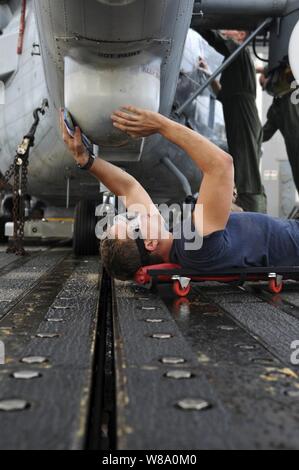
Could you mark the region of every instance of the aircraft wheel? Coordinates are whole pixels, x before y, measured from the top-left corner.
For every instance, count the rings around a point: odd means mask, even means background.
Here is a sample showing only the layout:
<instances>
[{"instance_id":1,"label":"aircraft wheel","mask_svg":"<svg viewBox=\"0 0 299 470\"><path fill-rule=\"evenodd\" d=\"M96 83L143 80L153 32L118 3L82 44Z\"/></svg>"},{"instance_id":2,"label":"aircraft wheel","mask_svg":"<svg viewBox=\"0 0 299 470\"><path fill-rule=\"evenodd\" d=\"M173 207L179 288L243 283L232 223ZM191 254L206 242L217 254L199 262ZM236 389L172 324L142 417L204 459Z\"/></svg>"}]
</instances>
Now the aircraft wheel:
<instances>
[{"instance_id":1,"label":"aircraft wheel","mask_svg":"<svg viewBox=\"0 0 299 470\"><path fill-rule=\"evenodd\" d=\"M76 256L85 256L94 255L98 254L99 250L99 242L96 237L95 232L96 223L95 210L96 204L92 201L81 200L77 205L75 211L75 219L73 239L73 250Z\"/></svg>"},{"instance_id":2,"label":"aircraft wheel","mask_svg":"<svg viewBox=\"0 0 299 470\"><path fill-rule=\"evenodd\" d=\"M5 237L5 225L10 219L6 217L0 217L0 243L3 243L7 242L7 237Z\"/></svg>"},{"instance_id":3,"label":"aircraft wheel","mask_svg":"<svg viewBox=\"0 0 299 470\"><path fill-rule=\"evenodd\" d=\"M271 279L269 282L269 290L271 293L278 294L282 292L283 288L283 283L277 284L276 279Z\"/></svg>"},{"instance_id":4,"label":"aircraft wheel","mask_svg":"<svg viewBox=\"0 0 299 470\"><path fill-rule=\"evenodd\" d=\"M182 288L180 283L179 281L175 281L173 284L173 290L174 294L180 297L187 297L191 291L191 285L185 288Z\"/></svg>"}]
</instances>

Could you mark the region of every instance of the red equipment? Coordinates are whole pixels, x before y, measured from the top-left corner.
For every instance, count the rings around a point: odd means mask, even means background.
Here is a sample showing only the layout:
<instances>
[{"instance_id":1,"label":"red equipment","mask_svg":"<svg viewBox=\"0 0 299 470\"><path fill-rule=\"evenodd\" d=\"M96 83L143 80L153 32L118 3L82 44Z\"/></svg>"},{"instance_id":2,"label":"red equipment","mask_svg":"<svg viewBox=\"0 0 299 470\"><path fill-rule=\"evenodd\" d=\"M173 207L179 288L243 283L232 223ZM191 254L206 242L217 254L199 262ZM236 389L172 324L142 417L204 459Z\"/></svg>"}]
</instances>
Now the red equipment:
<instances>
[{"instance_id":1,"label":"red equipment","mask_svg":"<svg viewBox=\"0 0 299 470\"><path fill-rule=\"evenodd\" d=\"M24 38L26 23L26 0L22 0L21 13L20 21L19 34L17 48L17 54L20 55L22 54L23 50L23 46Z\"/></svg>"},{"instance_id":2,"label":"red equipment","mask_svg":"<svg viewBox=\"0 0 299 470\"><path fill-rule=\"evenodd\" d=\"M283 280L292 280L299 281L299 266L287 267L253 268L248 268L243 270L237 269L232 269L225 272L203 273L192 272L182 269L179 265L171 264L163 264L159 265L149 266L140 269L135 276L136 283L142 286L150 287L155 283L172 283L174 292L178 297L187 297L191 291L191 282L197 282L216 281L222 283L243 283L247 281L255 282L260 281L268 281L269 289L271 293L278 294L283 290Z\"/></svg>"}]
</instances>

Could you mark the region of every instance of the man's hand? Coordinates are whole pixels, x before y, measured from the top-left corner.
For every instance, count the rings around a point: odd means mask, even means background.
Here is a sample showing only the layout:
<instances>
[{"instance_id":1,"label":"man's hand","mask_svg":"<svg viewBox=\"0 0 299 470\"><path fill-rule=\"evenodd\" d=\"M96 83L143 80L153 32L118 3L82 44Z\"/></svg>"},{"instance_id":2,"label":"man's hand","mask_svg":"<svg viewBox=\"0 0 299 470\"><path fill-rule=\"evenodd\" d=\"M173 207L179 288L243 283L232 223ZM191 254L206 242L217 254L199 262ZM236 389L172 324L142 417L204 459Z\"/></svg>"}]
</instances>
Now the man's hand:
<instances>
[{"instance_id":1,"label":"man's hand","mask_svg":"<svg viewBox=\"0 0 299 470\"><path fill-rule=\"evenodd\" d=\"M212 75L212 72L208 64L205 60L200 57L199 56L198 63L198 70L204 73L209 77ZM219 98L219 95L222 89L221 83L216 79L214 79L211 84L212 89L217 99L218 96Z\"/></svg>"},{"instance_id":2,"label":"man's hand","mask_svg":"<svg viewBox=\"0 0 299 470\"><path fill-rule=\"evenodd\" d=\"M259 81L261 86L263 90L266 90L269 80L269 78L268 78L263 74L261 74L260 77Z\"/></svg>"},{"instance_id":3,"label":"man's hand","mask_svg":"<svg viewBox=\"0 0 299 470\"><path fill-rule=\"evenodd\" d=\"M126 106L117 111L115 111L111 117L113 122L114 126L124 132L128 135L133 138L140 138L147 137L154 134L159 133L163 130L164 125L167 120L168 119L158 113L153 112L145 110L131 106Z\"/></svg>"},{"instance_id":4,"label":"man's hand","mask_svg":"<svg viewBox=\"0 0 299 470\"><path fill-rule=\"evenodd\" d=\"M76 127L74 137L70 136L64 123L64 118L63 111L61 111L60 116L60 125L63 139L68 148L72 154L76 163L80 164L80 166L84 166L89 160L89 155L82 141L81 131L79 127Z\"/></svg>"},{"instance_id":5,"label":"man's hand","mask_svg":"<svg viewBox=\"0 0 299 470\"><path fill-rule=\"evenodd\" d=\"M198 62L198 66L200 71L201 70L205 72L209 75L213 75L212 74L211 70L208 64L203 58L199 57Z\"/></svg>"},{"instance_id":6,"label":"man's hand","mask_svg":"<svg viewBox=\"0 0 299 470\"><path fill-rule=\"evenodd\" d=\"M268 82L269 82L269 78L267 74L267 67L261 66L256 66L256 73L259 74L260 74L259 82L263 90L266 90Z\"/></svg>"}]
</instances>

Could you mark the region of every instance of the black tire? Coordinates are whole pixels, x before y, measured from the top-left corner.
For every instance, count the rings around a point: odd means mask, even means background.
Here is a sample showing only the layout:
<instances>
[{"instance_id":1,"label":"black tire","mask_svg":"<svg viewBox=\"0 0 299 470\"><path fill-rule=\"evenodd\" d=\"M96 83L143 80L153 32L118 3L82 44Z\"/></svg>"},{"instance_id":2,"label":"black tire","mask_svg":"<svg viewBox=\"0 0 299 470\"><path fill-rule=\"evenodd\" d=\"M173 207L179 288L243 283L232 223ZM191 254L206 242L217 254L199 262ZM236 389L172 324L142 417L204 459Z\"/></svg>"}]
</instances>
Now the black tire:
<instances>
[{"instance_id":1,"label":"black tire","mask_svg":"<svg viewBox=\"0 0 299 470\"><path fill-rule=\"evenodd\" d=\"M96 223L95 210L96 204L92 201L85 201L83 200L78 203L75 210L75 219L73 239L73 250L75 255L80 256L86 256L95 255L99 253L99 242L96 237L95 232Z\"/></svg>"},{"instance_id":2,"label":"black tire","mask_svg":"<svg viewBox=\"0 0 299 470\"><path fill-rule=\"evenodd\" d=\"M2 216L4 217L0 217L0 243L6 243L8 241L8 237L5 237L5 224L11 220L10 218L6 217Z\"/></svg>"}]
</instances>

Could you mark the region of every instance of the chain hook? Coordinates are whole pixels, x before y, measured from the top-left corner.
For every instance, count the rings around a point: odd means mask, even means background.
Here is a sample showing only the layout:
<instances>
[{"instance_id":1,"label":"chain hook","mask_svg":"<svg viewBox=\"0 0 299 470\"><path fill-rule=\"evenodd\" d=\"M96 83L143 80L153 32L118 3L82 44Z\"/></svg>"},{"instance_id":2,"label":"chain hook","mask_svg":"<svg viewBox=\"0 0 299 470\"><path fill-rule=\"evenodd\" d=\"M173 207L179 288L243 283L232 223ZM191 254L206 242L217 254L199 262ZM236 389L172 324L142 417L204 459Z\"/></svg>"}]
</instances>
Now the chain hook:
<instances>
[{"instance_id":1,"label":"chain hook","mask_svg":"<svg viewBox=\"0 0 299 470\"><path fill-rule=\"evenodd\" d=\"M49 108L48 100L44 99L41 107L34 110L33 114L34 122L28 134L23 139L22 143L18 146L16 155L12 164L6 172L4 176L0 173L1 181L4 185L8 185L10 179L14 176L13 191L13 218L14 228L13 243L7 250L8 253L13 253L19 256L24 256L28 254L24 248L25 205L24 199L26 194L28 174L29 158L30 148L34 146L34 140L36 131L40 121L40 114L44 115L48 106Z\"/></svg>"}]
</instances>

